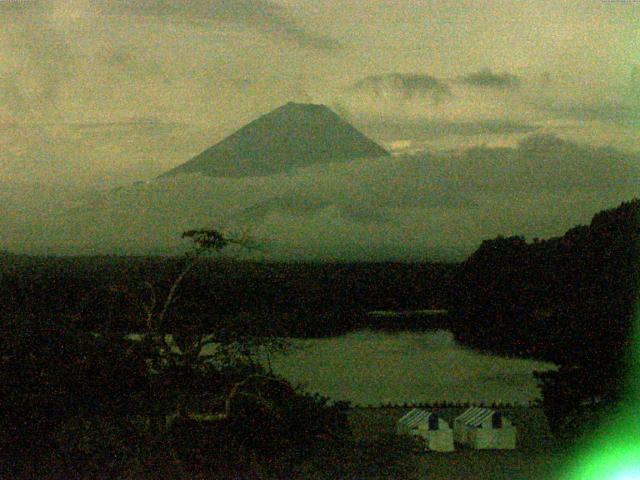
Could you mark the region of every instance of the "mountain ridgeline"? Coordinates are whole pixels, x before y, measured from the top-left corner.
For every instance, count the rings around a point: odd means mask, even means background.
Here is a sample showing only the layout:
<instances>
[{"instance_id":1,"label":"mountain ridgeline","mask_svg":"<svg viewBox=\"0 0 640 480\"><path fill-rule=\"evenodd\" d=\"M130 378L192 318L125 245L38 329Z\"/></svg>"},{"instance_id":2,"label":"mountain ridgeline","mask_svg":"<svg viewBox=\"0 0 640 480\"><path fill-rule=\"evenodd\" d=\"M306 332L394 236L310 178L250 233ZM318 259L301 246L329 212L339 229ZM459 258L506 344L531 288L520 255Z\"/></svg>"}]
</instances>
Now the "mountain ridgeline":
<instances>
[{"instance_id":1,"label":"mountain ridgeline","mask_svg":"<svg viewBox=\"0 0 640 480\"><path fill-rule=\"evenodd\" d=\"M217 144L209 148L185 163L159 176L167 177L188 173L197 173L208 176L223 177L265 176L285 172L295 168L330 162L348 161L360 158L372 158L390 155L386 150L372 141L324 105L304 104L290 102L249 123Z\"/></svg>"}]
</instances>

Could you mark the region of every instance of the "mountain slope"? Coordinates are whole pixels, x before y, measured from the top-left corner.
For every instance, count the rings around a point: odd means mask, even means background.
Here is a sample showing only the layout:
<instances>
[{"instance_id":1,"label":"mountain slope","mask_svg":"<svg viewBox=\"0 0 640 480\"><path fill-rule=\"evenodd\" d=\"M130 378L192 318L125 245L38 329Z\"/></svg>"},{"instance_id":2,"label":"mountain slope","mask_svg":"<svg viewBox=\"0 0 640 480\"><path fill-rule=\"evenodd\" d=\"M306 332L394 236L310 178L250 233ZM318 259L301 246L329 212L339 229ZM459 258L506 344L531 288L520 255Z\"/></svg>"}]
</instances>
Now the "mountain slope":
<instances>
[{"instance_id":1,"label":"mountain slope","mask_svg":"<svg viewBox=\"0 0 640 480\"><path fill-rule=\"evenodd\" d=\"M209 176L234 177L269 175L300 167L321 163L352 160L358 158L387 156L388 152L365 136L324 105L302 104L290 102L251 122L217 144L211 147L185 163L165 173L161 177L172 176L183 173L199 173Z\"/></svg>"}]
</instances>

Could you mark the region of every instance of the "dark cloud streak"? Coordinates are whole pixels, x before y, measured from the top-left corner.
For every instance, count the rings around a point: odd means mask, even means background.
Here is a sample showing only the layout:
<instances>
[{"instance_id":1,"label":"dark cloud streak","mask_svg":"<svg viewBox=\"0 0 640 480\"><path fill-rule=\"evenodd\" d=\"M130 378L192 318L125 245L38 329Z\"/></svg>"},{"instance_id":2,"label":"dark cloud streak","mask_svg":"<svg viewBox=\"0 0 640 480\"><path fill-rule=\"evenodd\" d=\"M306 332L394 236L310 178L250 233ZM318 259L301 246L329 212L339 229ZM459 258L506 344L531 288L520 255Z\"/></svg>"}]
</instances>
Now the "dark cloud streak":
<instances>
[{"instance_id":1,"label":"dark cloud streak","mask_svg":"<svg viewBox=\"0 0 640 480\"><path fill-rule=\"evenodd\" d=\"M550 106L549 109L553 114L567 118L591 121L601 121L624 125L629 124L633 125L640 124L640 108L635 106L628 105L620 103L603 103L592 105L583 105L575 103L563 106Z\"/></svg>"},{"instance_id":2,"label":"dark cloud streak","mask_svg":"<svg viewBox=\"0 0 640 480\"><path fill-rule=\"evenodd\" d=\"M470 85L478 87L504 89L514 89L520 87L520 79L514 75L505 73L503 74L496 74L487 69L472 73L458 78L458 83Z\"/></svg>"},{"instance_id":3,"label":"dark cloud streak","mask_svg":"<svg viewBox=\"0 0 640 480\"><path fill-rule=\"evenodd\" d=\"M377 97L383 97L387 95L395 95L400 97L405 100L409 100L417 96L433 95L434 99L439 100L451 93L448 86L436 78L425 74L411 74L391 73L382 75L375 75L367 77L358 81L348 88L349 91L359 93L367 93L372 94Z\"/></svg>"},{"instance_id":4,"label":"dark cloud streak","mask_svg":"<svg viewBox=\"0 0 640 480\"><path fill-rule=\"evenodd\" d=\"M400 119L382 116L376 117L358 119L358 124L362 131L372 137L390 140L397 138L428 139L433 139L452 135L467 136L473 136L483 134L511 134L530 133L536 131L539 127L535 125L507 120L495 120L463 121L459 122L430 120L426 119Z\"/></svg>"},{"instance_id":5,"label":"dark cloud streak","mask_svg":"<svg viewBox=\"0 0 640 480\"><path fill-rule=\"evenodd\" d=\"M562 192L570 194L582 191L612 191L629 192L640 180L640 171L637 166L639 164L637 155L625 154L612 148L599 148L575 143L550 135L532 135L521 141L517 148L495 148L477 147L466 150L456 161L458 167L450 178L461 191L491 192L507 192L516 193L526 191L540 193Z\"/></svg>"},{"instance_id":6,"label":"dark cloud streak","mask_svg":"<svg viewBox=\"0 0 640 480\"><path fill-rule=\"evenodd\" d=\"M187 2L172 0L140 0L135 2L122 1L104 2L102 9L105 14L127 14L163 17L179 20L196 21L217 21L245 26L256 30L265 35L294 42L301 47L325 51L332 51L341 47L340 42L327 35L314 32L300 25L288 15L287 11L284 7L265 0L194 0Z\"/></svg>"}]
</instances>

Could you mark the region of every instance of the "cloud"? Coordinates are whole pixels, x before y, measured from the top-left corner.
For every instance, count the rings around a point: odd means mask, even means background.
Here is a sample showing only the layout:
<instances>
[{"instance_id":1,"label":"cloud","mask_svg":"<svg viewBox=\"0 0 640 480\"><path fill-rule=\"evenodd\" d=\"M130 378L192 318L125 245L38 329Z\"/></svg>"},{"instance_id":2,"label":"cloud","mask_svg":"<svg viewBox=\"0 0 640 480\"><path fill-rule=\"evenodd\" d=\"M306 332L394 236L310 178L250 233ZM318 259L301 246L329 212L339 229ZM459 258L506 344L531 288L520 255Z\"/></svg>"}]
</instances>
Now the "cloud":
<instances>
[{"instance_id":1,"label":"cloud","mask_svg":"<svg viewBox=\"0 0 640 480\"><path fill-rule=\"evenodd\" d=\"M417 143L416 140L432 140L444 137L475 137L494 134L525 134L534 132L541 127L523 122L498 119L494 119L471 121L451 121L447 120L410 118L406 119L382 116L377 118L373 117L365 117L356 120L359 128L373 138L378 138L391 143L397 139L409 139L407 147Z\"/></svg>"},{"instance_id":2,"label":"cloud","mask_svg":"<svg viewBox=\"0 0 640 480\"><path fill-rule=\"evenodd\" d=\"M23 205L5 240L5 248L42 252L75 253L132 253L167 252L180 247L179 233L190 228L214 227L232 231L248 231L266 245L264 255L270 259L340 260L379 260L460 259L474 250L482 240L500 234L542 238L559 235L576 224L589 222L593 214L635 196L640 179L640 157L607 148L598 148L544 135L532 135L515 147L492 148L477 147L458 152L404 156L319 165L269 177L217 178L188 175L131 185L114 191L84 192L83 199L67 197L54 201L37 195L28 202L3 200L5 205ZM43 215L37 202L47 202L47 215ZM56 196L55 189L48 189L46 196Z\"/></svg>"},{"instance_id":3,"label":"cloud","mask_svg":"<svg viewBox=\"0 0 640 480\"><path fill-rule=\"evenodd\" d=\"M0 2L0 119L2 123L50 123L107 118L117 120L133 116L158 116L164 120L211 125L226 131L290 98L294 83L300 83L293 73L311 55L317 59L340 48L339 42L322 33L316 34L290 15L291 9L266 1L197 1L192 2L101 0L68 0Z\"/></svg>"},{"instance_id":4,"label":"cloud","mask_svg":"<svg viewBox=\"0 0 640 480\"><path fill-rule=\"evenodd\" d=\"M267 216L273 212L278 211L297 216L301 216L327 208L331 205L330 201L307 195L301 192L298 196L294 193L283 196L277 196L257 203L242 210L241 217L247 221L261 221Z\"/></svg>"},{"instance_id":5,"label":"cloud","mask_svg":"<svg viewBox=\"0 0 640 480\"><path fill-rule=\"evenodd\" d=\"M63 80L70 70L70 66L75 58L75 53L66 36L51 25L35 10L34 14L18 15L16 22L8 22L9 26L0 33L0 95L3 100L0 110L0 121L3 113L11 118L22 118L41 119L49 114L55 114L57 99L63 87ZM34 11L36 4L30 4L21 9L17 9L18 13ZM8 11L0 11L0 15L8 13Z\"/></svg>"},{"instance_id":6,"label":"cloud","mask_svg":"<svg viewBox=\"0 0 640 480\"><path fill-rule=\"evenodd\" d=\"M634 187L640 180L640 156L636 154L625 154L611 148L599 148L579 144L551 135L532 135L521 141L517 148L493 148L477 147L469 149L462 153L456 161L459 167L452 177L459 188L466 191L505 193L527 192L540 194L565 192L568 196L581 192L594 192L618 194L622 197L633 192Z\"/></svg>"},{"instance_id":7,"label":"cloud","mask_svg":"<svg viewBox=\"0 0 640 480\"><path fill-rule=\"evenodd\" d=\"M72 123L61 123L55 122L39 124L8 123L0 124L0 180L27 182L44 182L52 184L103 184L129 182L153 177L176 162L194 154L194 143L207 144L208 132L189 125L162 121L152 118L134 118L125 120Z\"/></svg>"},{"instance_id":8,"label":"cloud","mask_svg":"<svg viewBox=\"0 0 640 480\"><path fill-rule=\"evenodd\" d=\"M640 126L640 102L635 105L629 103L617 102L601 102L586 104L572 102L564 105L554 106L549 106L549 110L554 114L566 118L583 120L588 121L598 121L623 125L636 126Z\"/></svg>"},{"instance_id":9,"label":"cloud","mask_svg":"<svg viewBox=\"0 0 640 480\"><path fill-rule=\"evenodd\" d=\"M584 81L562 73L523 74L503 73L497 74L486 70L461 77L445 78L428 77L447 87L449 94L436 101L428 95L417 95L406 101L400 88L382 88L383 83L372 85L381 87L353 89L354 84L368 85L365 78L343 89L333 102L334 108L370 137L397 152L435 151L464 148L475 145L516 146L523 137L534 132L559 135L563 138L596 146L614 145L625 152L640 151L640 138L635 133L640 125L640 95L631 71L631 80L613 87L605 82ZM393 145L405 146L394 150Z\"/></svg>"},{"instance_id":10,"label":"cloud","mask_svg":"<svg viewBox=\"0 0 640 480\"><path fill-rule=\"evenodd\" d=\"M447 85L436 78L425 74L410 74L391 73L383 75L373 75L359 80L352 85L348 87L347 92L370 95L377 98L384 99L390 97L404 101L415 99L417 97L430 97L435 101L440 101L444 97L451 93Z\"/></svg>"},{"instance_id":11,"label":"cloud","mask_svg":"<svg viewBox=\"0 0 640 480\"><path fill-rule=\"evenodd\" d=\"M500 74L492 73L490 69L486 69L473 73L458 78L457 82L468 85L484 88L509 89L518 88L521 82L517 76L506 73Z\"/></svg>"},{"instance_id":12,"label":"cloud","mask_svg":"<svg viewBox=\"0 0 640 480\"><path fill-rule=\"evenodd\" d=\"M103 0L24 1L0 4L0 179L30 182L75 181L119 183L152 178L204 150L249 121L290 100L296 91L309 90L342 107L340 113L373 139L395 145L407 152L437 152L376 162L371 160L296 171L291 174L231 181L186 180L175 183L145 183L108 194L95 194L71 216L34 216L39 203L54 206L55 187L27 202L33 192L7 204L18 213L11 231L17 246L27 237L44 249L48 242L73 252L171 245L181 228L223 220L228 226L241 219L266 237L279 239L278 254L291 257L352 256L412 258L453 245L472 248L477 240L499 233L557 234L603 207L612 206L637 191L639 156L632 151L640 151L638 69L634 74L623 45L633 45L633 28L619 28L617 20L590 42L603 55L574 56L581 37L567 21L558 49L554 20L542 62L521 53L531 47L520 33L495 39L499 52L437 28L423 38L424 24L399 21L406 8L381 9L375 29L364 21L373 11L353 1L310 9L283 6L294 2L195 0L191 2ZM328 32L352 33L353 50L342 48ZM497 33L505 26L499 15L490 15ZM531 132L554 135L563 140L540 136L523 140ZM629 22L630 17L619 9L613 19ZM476 71L481 64L491 64L495 70ZM399 73L424 68L426 73ZM453 32L461 23L449 23ZM467 10L458 12L467 21Z\"/></svg>"},{"instance_id":13,"label":"cloud","mask_svg":"<svg viewBox=\"0 0 640 480\"><path fill-rule=\"evenodd\" d=\"M0 2L0 13L9 13L13 14L18 13L31 11L44 3L42 0L26 0L22 1L6 1Z\"/></svg>"},{"instance_id":14,"label":"cloud","mask_svg":"<svg viewBox=\"0 0 640 480\"><path fill-rule=\"evenodd\" d=\"M184 175L164 180L138 184L112 191L84 195L83 202L67 202L69 208L47 216L45 222L38 213L38 201L29 203L29 211L19 217L20 228L7 242L8 248L33 251L82 252L148 252L177 247L180 232L186 229L213 225L232 230L248 230L259 238L268 240L268 254L271 258L344 259L420 258L428 251L436 255L448 249L436 240L453 227L445 227L446 215L437 221L443 226L437 235L422 235L432 225L424 220L461 207L466 203L437 179L432 181L424 175L430 166L417 162L364 160L350 163L303 169L289 175L283 174L270 177L250 177L242 179L207 178L194 175ZM29 238L28 244L19 240Z\"/></svg>"},{"instance_id":15,"label":"cloud","mask_svg":"<svg viewBox=\"0 0 640 480\"><path fill-rule=\"evenodd\" d=\"M411 209L444 208L461 208L474 206L472 202L460 193L450 189L438 160L419 157L405 157L392 159L352 161L343 166L335 163L316 168L300 169L285 181L289 186L285 192L261 201L242 210L242 218L247 223L262 221L270 215L279 214L300 217L316 214L323 210L332 209L342 218L364 224L389 222L399 211ZM238 218L234 212L233 217Z\"/></svg>"},{"instance_id":16,"label":"cloud","mask_svg":"<svg viewBox=\"0 0 640 480\"><path fill-rule=\"evenodd\" d=\"M335 101L343 110L364 123L381 122L402 123L402 128L410 129L421 123L424 129L434 134L436 125L441 126L442 134L467 134L471 131L488 130L500 131L511 130L513 126L529 126L537 117L527 102L526 94L511 86L518 82L512 74L496 75L489 72L468 75L469 82L452 79L441 79L425 74L416 74L408 75L396 73L366 77L345 88ZM479 86L492 88L476 88Z\"/></svg>"},{"instance_id":17,"label":"cloud","mask_svg":"<svg viewBox=\"0 0 640 480\"><path fill-rule=\"evenodd\" d=\"M171 84L171 80L168 74L166 67L162 65L159 59L151 52L144 48L135 47L131 45L121 45L108 49L105 53L105 67L115 73L125 72L130 79L143 80L150 77L158 77L163 79L166 84Z\"/></svg>"},{"instance_id":18,"label":"cloud","mask_svg":"<svg viewBox=\"0 0 640 480\"><path fill-rule=\"evenodd\" d=\"M194 0L187 2L175 0L140 0L133 2L118 0L104 2L103 11L108 14L124 14L161 17L176 20L197 21L216 21L235 24L254 29L268 36L291 41L302 47L325 51L332 51L340 48L340 42L330 36L312 31L302 26L290 17L286 8L273 2L262 0Z\"/></svg>"}]
</instances>

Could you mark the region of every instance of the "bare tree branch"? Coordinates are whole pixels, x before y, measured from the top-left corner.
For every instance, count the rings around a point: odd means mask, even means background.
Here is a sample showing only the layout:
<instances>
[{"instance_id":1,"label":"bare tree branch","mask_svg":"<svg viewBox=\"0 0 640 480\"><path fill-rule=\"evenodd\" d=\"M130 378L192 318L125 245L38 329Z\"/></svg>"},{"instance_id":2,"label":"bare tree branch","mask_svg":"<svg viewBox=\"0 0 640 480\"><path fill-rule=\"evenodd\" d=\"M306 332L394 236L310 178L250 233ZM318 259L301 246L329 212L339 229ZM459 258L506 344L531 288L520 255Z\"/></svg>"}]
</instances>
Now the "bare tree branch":
<instances>
[{"instance_id":1,"label":"bare tree branch","mask_svg":"<svg viewBox=\"0 0 640 480\"><path fill-rule=\"evenodd\" d=\"M173 283L167 296L162 309L158 317L158 322L163 334L165 330L161 328L163 325L164 317L169 307L174 299L176 290L186 275L194 266L199 256L197 256L189 262L176 279Z\"/></svg>"},{"instance_id":2,"label":"bare tree branch","mask_svg":"<svg viewBox=\"0 0 640 480\"><path fill-rule=\"evenodd\" d=\"M153 313L157 303L157 299L154 286L148 281L143 282L149 289L151 293L151 303L149 304L143 301L143 307L145 311L146 315L146 323L149 330L154 330L153 319Z\"/></svg>"}]
</instances>

